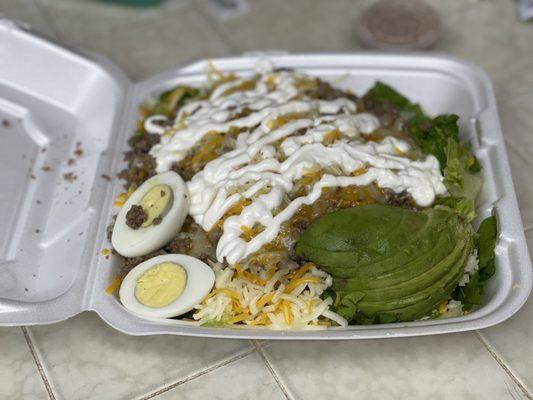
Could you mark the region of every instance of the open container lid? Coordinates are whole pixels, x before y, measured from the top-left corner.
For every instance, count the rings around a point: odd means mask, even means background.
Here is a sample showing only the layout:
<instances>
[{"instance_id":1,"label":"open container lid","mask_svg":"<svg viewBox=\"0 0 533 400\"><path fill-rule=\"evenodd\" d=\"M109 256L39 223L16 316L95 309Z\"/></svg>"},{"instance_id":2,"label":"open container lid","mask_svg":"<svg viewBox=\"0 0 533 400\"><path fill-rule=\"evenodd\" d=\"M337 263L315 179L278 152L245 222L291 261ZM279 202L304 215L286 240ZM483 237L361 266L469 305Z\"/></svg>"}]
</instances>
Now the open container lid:
<instances>
[{"instance_id":1,"label":"open container lid","mask_svg":"<svg viewBox=\"0 0 533 400\"><path fill-rule=\"evenodd\" d=\"M98 212L102 204L107 182L96 178L104 171L108 171L116 137L110 133L117 130L117 120L122 114L129 82L123 73L103 59L96 60L61 47L22 28L8 20L0 20L0 130L1 134L0 157L4 162L0 173L0 316L1 324L45 323L64 319L86 308L85 295L90 282L89 266L94 255L94 241Z\"/></svg>"},{"instance_id":2,"label":"open container lid","mask_svg":"<svg viewBox=\"0 0 533 400\"><path fill-rule=\"evenodd\" d=\"M498 273L488 286L487 304L466 316L448 319L368 326L351 326L345 329L277 332L264 330L206 328L187 325L175 320L153 321L138 318L126 312L115 297L106 295L104 290L116 274L117 266L102 257L99 250L110 246L106 238L106 229L114 212L112 205L114 196L121 191L121 181L102 178L120 169L127 139L132 134L138 116L137 107L146 98L177 84L200 84L205 81L205 62L199 62L171 71L164 72L139 83L131 83L121 70L101 57L63 48L6 20L0 20L0 81L0 155L5 162L0 174L0 325L45 324L65 319L84 310L94 310L110 325L126 333L138 335L160 334L244 338L290 339L342 339L408 336L468 330L493 325L511 316L525 301L531 289L531 267L490 82L479 68L446 56L424 55L338 54L266 55L277 66L291 67L322 77L362 94L377 78L390 83L432 112L453 112L461 115L461 131L467 135L484 168L485 185L478 209L480 219L497 210L500 226L500 237L496 252ZM251 73L262 53L214 60L216 67L225 72Z\"/></svg>"}]
</instances>

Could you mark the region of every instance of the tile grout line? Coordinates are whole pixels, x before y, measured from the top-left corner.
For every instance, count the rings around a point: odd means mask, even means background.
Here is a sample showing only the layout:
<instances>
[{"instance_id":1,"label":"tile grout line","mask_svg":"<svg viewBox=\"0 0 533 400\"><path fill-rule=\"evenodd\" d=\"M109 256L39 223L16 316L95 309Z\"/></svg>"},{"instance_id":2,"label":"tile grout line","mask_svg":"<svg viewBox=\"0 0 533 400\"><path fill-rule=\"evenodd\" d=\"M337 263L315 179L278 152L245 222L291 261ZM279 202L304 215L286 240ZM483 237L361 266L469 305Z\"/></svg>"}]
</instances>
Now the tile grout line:
<instances>
[{"instance_id":1,"label":"tile grout line","mask_svg":"<svg viewBox=\"0 0 533 400\"><path fill-rule=\"evenodd\" d=\"M509 367L504 361L497 353L493 347L484 339L479 331L475 330L473 333L481 343L496 361L513 381L520 389L525 395L529 399L533 399L533 395L529 391L516 375L511 371Z\"/></svg>"},{"instance_id":2,"label":"tile grout line","mask_svg":"<svg viewBox=\"0 0 533 400\"><path fill-rule=\"evenodd\" d=\"M263 350L262 346L255 340L253 340L253 343L266 366L270 372L277 384L280 389L287 400L292 400L292 397L278 375L273 368L266 355Z\"/></svg>"},{"instance_id":3,"label":"tile grout line","mask_svg":"<svg viewBox=\"0 0 533 400\"><path fill-rule=\"evenodd\" d=\"M139 398L139 400L147 400L152 399L179 386L202 376L210 373L218 369L228 365L232 363L242 359L252 354L258 350L254 347L252 347L235 355L222 360L221 362L216 363L205 369L201 370L171 384Z\"/></svg>"},{"instance_id":4,"label":"tile grout line","mask_svg":"<svg viewBox=\"0 0 533 400\"><path fill-rule=\"evenodd\" d=\"M42 380L50 399L52 400L56 400L56 397L53 391L51 386L50 381L47 376L42 363L38 355L35 347L31 338L30 334L25 326L22 326L21 329L38 370L40 376Z\"/></svg>"}]
</instances>

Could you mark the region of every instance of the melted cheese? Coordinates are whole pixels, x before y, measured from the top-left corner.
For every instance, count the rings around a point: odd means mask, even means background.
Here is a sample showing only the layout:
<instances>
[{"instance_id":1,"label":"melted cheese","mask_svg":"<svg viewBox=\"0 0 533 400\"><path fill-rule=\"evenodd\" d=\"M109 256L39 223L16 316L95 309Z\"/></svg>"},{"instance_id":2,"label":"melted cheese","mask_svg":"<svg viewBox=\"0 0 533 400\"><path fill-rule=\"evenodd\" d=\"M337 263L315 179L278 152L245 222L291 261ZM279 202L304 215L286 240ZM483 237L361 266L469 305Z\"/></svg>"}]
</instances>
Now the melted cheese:
<instances>
[{"instance_id":1,"label":"melted cheese","mask_svg":"<svg viewBox=\"0 0 533 400\"><path fill-rule=\"evenodd\" d=\"M165 131L160 143L152 148L150 152L157 162L157 172L167 171L173 163L182 160L210 131L227 132L231 127L250 128L238 136L235 149L211 161L187 183L191 198L190 216L207 231L213 228L226 212L246 198L248 203L239 214L226 218L216 252L218 261L227 260L231 265L255 252L278 235L281 225L292 217L303 204L311 204L319 198L323 188L367 185L372 183L399 193L407 191L419 206L430 206L437 195L446 193L438 161L433 155L416 161L407 157L410 147L408 143L389 136L380 142L366 141L364 136L379 128L379 120L371 114L356 112L357 106L350 100L342 97L330 101L304 99L295 85L298 75L292 72L283 71L278 73L262 73L251 90L236 90L245 86L242 78L219 85L207 100L190 102L181 109L169 131ZM301 177L311 170L333 168L343 173L332 175L325 172L306 195L287 201L287 195ZM252 228L258 224L265 228L252 238L242 238L243 227ZM144 126L149 132L162 134L161 127L150 120ZM243 118L232 118L246 107L251 112ZM283 115L304 116L289 119L281 124L277 122Z\"/></svg>"}]
</instances>

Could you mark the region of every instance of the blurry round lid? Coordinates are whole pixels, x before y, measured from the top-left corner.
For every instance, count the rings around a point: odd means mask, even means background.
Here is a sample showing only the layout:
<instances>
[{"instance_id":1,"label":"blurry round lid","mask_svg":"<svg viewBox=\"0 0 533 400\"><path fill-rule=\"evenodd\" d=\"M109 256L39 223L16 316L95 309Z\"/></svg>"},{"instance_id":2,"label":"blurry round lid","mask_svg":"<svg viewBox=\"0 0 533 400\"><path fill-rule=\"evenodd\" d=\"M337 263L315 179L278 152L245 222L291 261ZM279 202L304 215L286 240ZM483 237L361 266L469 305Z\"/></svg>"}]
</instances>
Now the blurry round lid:
<instances>
[{"instance_id":1,"label":"blurry round lid","mask_svg":"<svg viewBox=\"0 0 533 400\"><path fill-rule=\"evenodd\" d=\"M380 0L365 9L358 18L356 26L356 31L361 41L365 46L383 49L422 49L427 48L434 44L440 37L441 25L440 18L434 9L421 0Z\"/></svg>"}]
</instances>

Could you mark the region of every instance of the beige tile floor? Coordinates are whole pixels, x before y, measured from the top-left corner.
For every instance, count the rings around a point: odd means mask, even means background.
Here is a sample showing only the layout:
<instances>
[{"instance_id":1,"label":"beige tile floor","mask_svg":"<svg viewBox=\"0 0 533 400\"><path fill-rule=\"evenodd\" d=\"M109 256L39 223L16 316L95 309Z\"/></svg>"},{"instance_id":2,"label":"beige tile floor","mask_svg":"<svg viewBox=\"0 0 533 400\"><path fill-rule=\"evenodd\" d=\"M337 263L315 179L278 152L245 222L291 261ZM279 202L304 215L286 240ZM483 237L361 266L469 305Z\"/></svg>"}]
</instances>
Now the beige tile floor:
<instances>
[{"instance_id":1,"label":"beige tile floor","mask_svg":"<svg viewBox=\"0 0 533 400\"><path fill-rule=\"evenodd\" d=\"M524 399L533 397L533 302L532 298L513 318L497 326L477 332L432 337L356 342L320 343L259 343L172 337L130 337L114 331L92 313L85 313L61 323L41 327L0 329L0 399L201 399L323 399ZM294 51L357 50L360 46L353 32L354 16L368 1L331 0L250 0L250 13L224 22L215 18L206 0L168 0L159 8L131 9L82 0L0 0L0 13L30 24L39 32L71 46L86 48L104 54L116 62L135 80L192 59L260 49L285 49ZM533 188L528 183L533 173L533 24L517 23L515 4L510 0L431 0L432 4L445 16L444 34L436 49L469 59L485 68L493 80L528 242L533 251Z\"/></svg>"}]
</instances>

